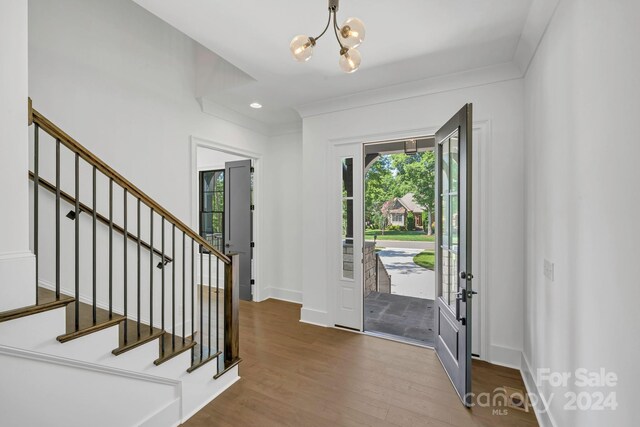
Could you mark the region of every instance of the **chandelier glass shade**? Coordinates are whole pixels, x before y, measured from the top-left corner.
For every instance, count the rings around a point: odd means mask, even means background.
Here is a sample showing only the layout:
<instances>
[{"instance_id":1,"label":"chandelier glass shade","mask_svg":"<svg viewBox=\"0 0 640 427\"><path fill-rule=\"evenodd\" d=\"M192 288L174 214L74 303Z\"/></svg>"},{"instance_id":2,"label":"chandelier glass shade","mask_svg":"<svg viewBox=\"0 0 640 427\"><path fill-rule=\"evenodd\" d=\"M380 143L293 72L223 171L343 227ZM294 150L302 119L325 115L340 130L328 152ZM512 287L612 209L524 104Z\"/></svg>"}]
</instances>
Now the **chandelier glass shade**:
<instances>
[{"instance_id":1,"label":"chandelier glass shade","mask_svg":"<svg viewBox=\"0 0 640 427\"><path fill-rule=\"evenodd\" d=\"M328 21L323 31L316 37L310 37L306 35L298 35L294 37L290 44L290 50L295 60L299 62L305 62L310 59L317 41L326 33L331 25L340 49L339 67L344 71L350 74L359 68L361 61L361 54L356 48L364 41L365 35L365 27L360 19L352 17L346 19L342 25L338 27L336 15L339 4L339 0L329 0L329 14Z\"/></svg>"}]
</instances>

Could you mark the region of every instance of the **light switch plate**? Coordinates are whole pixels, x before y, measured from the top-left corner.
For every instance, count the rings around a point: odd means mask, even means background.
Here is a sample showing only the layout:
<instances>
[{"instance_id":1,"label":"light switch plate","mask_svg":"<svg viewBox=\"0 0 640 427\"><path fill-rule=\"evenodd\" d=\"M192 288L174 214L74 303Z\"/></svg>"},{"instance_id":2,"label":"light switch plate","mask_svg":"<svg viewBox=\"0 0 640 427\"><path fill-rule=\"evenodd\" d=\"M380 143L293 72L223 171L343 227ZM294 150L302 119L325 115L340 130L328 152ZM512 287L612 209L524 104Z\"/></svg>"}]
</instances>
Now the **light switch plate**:
<instances>
[{"instance_id":1,"label":"light switch plate","mask_svg":"<svg viewBox=\"0 0 640 427\"><path fill-rule=\"evenodd\" d=\"M544 275L549 281L553 282L554 280L554 267L555 269L554 263L550 262L549 260L545 259L544 262Z\"/></svg>"}]
</instances>

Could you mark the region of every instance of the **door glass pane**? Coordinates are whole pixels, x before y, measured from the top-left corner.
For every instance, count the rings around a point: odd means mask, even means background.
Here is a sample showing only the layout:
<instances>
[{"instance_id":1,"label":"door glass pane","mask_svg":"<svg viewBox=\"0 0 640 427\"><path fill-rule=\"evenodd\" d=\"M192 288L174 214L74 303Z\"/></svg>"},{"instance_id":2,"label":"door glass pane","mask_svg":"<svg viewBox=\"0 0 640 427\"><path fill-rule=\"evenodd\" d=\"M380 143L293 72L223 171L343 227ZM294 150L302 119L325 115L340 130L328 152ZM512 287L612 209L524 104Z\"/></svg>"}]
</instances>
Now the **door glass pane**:
<instances>
[{"instance_id":1,"label":"door glass pane","mask_svg":"<svg viewBox=\"0 0 640 427\"><path fill-rule=\"evenodd\" d=\"M459 283L458 277L459 273L458 268L459 211L459 146L458 133L456 132L442 142L441 153L441 168L440 172L442 185L440 200L442 212L441 225L441 243L440 247L442 255L440 273L441 295L445 302L454 310Z\"/></svg>"},{"instance_id":2,"label":"door glass pane","mask_svg":"<svg viewBox=\"0 0 640 427\"><path fill-rule=\"evenodd\" d=\"M354 262L353 239L353 158L344 158L341 165L342 181L342 235L342 278L354 279Z\"/></svg>"},{"instance_id":3,"label":"door glass pane","mask_svg":"<svg viewBox=\"0 0 640 427\"><path fill-rule=\"evenodd\" d=\"M200 202L200 235L212 245L213 247L222 252L223 248L224 212L224 170L214 170L201 172Z\"/></svg>"}]
</instances>

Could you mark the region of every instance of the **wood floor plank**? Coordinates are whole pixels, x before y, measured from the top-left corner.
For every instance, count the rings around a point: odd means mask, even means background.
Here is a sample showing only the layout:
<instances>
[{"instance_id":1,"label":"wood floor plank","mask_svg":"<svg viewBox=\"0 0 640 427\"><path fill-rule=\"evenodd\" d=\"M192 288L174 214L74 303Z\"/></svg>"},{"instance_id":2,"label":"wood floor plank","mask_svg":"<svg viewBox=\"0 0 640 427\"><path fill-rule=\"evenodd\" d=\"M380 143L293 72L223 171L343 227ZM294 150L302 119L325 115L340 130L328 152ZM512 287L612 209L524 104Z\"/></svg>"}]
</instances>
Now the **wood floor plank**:
<instances>
[{"instance_id":1,"label":"wood floor plank","mask_svg":"<svg viewBox=\"0 0 640 427\"><path fill-rule=\"evenodd\" d=\"M318 327L299 322L301 306L274 300L259 303L240 302L240 351L243 361L239 368L242 379L191 418L185 425L192 427L207 426L401 426L467 427L475 426L537 426L533 412L523 412L510 408L505 415L496 415L491 408L465 408L461 403L433 350L335 329ZM504 386L525 390L519 371L474 361L474 392L490 392Z\"/></svg>"}]
</instances>

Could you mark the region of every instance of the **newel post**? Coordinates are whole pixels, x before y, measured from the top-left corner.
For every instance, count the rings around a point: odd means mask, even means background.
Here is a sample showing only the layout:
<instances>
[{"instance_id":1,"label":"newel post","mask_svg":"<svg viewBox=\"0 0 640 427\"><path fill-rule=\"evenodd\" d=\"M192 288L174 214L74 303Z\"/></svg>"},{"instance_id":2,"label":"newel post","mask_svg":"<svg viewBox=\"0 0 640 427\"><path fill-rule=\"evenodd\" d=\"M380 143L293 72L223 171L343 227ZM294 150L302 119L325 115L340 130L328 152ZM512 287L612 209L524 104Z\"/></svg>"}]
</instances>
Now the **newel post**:
<instances>
[{"instance_id":1,"label":"newel post","mask_svg":"<svg viewBox=\"0 0 640 427\"><path fill-rule=\"evenodd\" d=\"M240 262L238 254L228 254L231 260L231 264L225 264L224 308L224 363L225 369L236 363L239 359L239 264Z\"/></svg>"}]
</instances>

